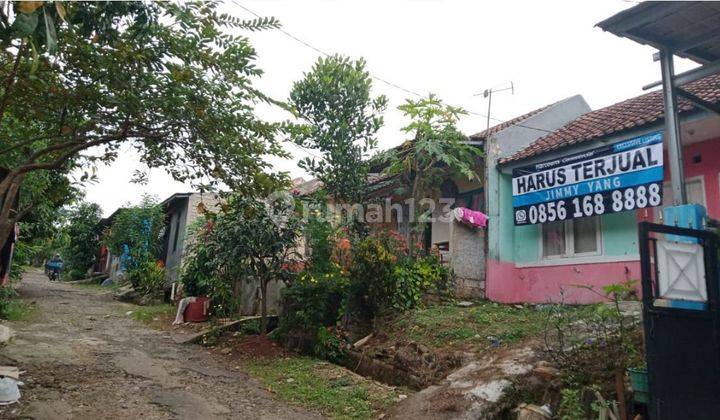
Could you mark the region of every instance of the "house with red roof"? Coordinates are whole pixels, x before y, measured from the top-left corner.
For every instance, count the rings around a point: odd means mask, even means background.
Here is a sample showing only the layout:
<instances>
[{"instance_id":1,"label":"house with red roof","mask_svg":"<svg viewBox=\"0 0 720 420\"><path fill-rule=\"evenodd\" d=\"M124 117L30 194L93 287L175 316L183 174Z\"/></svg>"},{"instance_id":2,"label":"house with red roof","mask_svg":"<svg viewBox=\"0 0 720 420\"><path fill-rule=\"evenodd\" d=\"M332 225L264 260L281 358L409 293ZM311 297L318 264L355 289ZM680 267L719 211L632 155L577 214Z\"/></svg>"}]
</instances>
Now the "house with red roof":
<instances>
[{"instance_id":1,"label":"house with red roof","mask_svg":"<svg viewBox=\"0 0 720 420\"><path fill-rule=\"evenodd\" d=\"M546 302L563 300L567 303L590 303L601 299L600 288L604 285L640 278L637 226L639 221L662 221L662 208L673 204L673 192L670 186L666 143L664 129L663 92L657 90L581 115L559 128L543 135L513 153L501 155L487 177L497 176L496 209L489 212L497 217L496 229L490 230L486 277L486 295L490 299L502 302ZM683 85L682 89L700 100L703 106L680 97L678 102L685 183L689 202L705 205L710 218L720 218L720 107L720 73Z\"/></svg>"}]
</instances>

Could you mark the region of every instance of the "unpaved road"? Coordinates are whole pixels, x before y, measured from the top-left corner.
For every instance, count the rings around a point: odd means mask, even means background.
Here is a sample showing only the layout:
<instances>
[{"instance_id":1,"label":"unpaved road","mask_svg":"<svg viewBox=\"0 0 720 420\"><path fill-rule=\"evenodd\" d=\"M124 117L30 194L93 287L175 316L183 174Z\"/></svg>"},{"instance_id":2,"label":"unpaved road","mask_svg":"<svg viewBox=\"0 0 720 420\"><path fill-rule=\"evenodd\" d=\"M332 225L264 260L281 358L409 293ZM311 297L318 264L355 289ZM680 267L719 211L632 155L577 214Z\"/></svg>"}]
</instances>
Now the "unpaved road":
<instances>
[{"instance_id":1,"label":"unpaved road","mask_svg":"<svg viewBox=\"0 0 720 420\"><path fill-rule=\"evenodd\" d=\"M271 396L259 382L223 363L201 347L176 344L170 333L149 329L126 315L134 306L113 301L110 294L86 290L67 284L49 283L42 273L27 273L19 288L21 298L35 303L40 309L27 320L5 323L15 331L17 337L9 346L0 349L0 365L14 365L27 372L20 379L25 382L20 403L0 408L0 418L75 419L143 418L160 419L170 418L199 419L218 418L267 419L290 418L294 419L315 418L314 414L271 400Z\"/></svg>"}]
</instances>

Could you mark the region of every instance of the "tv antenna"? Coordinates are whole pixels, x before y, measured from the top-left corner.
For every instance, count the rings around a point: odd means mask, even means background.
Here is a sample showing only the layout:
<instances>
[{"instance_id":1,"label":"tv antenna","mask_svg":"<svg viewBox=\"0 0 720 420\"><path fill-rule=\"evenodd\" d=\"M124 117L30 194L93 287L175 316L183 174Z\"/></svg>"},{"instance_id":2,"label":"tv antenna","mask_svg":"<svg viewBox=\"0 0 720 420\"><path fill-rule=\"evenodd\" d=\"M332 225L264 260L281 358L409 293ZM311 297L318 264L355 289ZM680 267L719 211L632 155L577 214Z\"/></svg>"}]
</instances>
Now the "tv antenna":
<instances>
[{"instance_id":1,"label":"tv antenna","mask_svg":"<svg viewBox=\"0 0 720 420\"><path fill-rule=\"evenodd\" d=\"M512 95L514 95L514 85L511 80L508 87L506 84L493 87L486 89L481 93L473 95L474 96L478 96L482 95L484 98L488 98L487 123L486 129L489 129L490 125L491 113L491 109L492 97L493 93L497 93L510 90Z\"/></svg>"}]
</instances>

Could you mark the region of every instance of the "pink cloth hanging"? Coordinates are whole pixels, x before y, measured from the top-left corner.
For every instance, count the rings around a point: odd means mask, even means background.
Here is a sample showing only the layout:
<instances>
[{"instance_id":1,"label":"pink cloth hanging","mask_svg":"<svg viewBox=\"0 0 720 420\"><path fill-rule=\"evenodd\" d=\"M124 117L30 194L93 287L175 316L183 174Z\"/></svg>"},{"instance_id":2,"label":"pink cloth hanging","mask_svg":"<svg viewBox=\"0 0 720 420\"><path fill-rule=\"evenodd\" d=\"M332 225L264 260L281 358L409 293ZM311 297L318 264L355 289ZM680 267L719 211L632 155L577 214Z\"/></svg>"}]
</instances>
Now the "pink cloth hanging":
<instances>
[{"instance_id":1,"label":"pink cloth hanging","mask_svg":"<svg viewBox=\"0 0 720 420\"><path fill-rule=\"evenodd\" d=\"M488 216L482 212L478 211L471 210L467 208L458 207L453 210L455 216L457 220L468 225L475 227L487 227Z\"/></svg>"}]
</instances>

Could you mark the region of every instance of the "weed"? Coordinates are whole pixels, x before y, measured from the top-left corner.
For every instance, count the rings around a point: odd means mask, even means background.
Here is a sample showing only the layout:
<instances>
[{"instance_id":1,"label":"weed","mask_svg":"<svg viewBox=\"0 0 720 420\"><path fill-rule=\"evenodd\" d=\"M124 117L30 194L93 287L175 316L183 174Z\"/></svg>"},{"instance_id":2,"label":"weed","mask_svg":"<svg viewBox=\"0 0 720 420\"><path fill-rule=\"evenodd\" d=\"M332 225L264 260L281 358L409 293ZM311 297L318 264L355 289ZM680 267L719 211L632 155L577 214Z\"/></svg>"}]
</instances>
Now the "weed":
<instances>
[{"instance_id":1,"label":"weed","mask_svg":"<svg viewBox=\"0 0 720 420\"><path fill-rule=\"evenodd\" d=\"M34 314L38 310L37 306L23 301L19 299L14 299L7 302L0 317L6 319L10 321L18 321L29 317Z\"/></svg>"},{"instance_id":2,"label":"weed","mask_svg":"<svg viewBox=\"0 0 720 420\"><path fill-rule=\"evenodd\" d=\"M581 401L581 393L578 389L566 388L561 391L561 400L558 412L558 417L562 420L581 420L587 417L586 416Z\"/></svg>"},{"instance_id":3,"label":"weed","mask_svg":"<svg viewBox=\"0 0 720 420\"><path fill-rule=\"evenodd\" d=\"M111 284L107 286L103 286L98 283L75 283L74 286L87 290L91 291L102 292L117 292L121 286L115 283L111 283Z\"/></svg>"},{"instance_id":4,"label":"weed","mask_svg":"<svg viewBox=\"0 0 720 420\"><path fill-rule=\"evenodd\" d=\"M478 301L469 309L450 304L440 305L408 311L390 322L387 333L391 336L413 340L435 349L451 347L471 347L479 350L498 344L510 344L531 337L541 335L547 322L547 310L542 307L498 304L486 301ZM583 307L564 306L561 310L570 317L582 318L594 310L594 306Z\"/></svg>"},{"instance_id":5,"label":"weed","mask_svg":"<svg viewBox=\"0 0 720 420\"><path fill-rule=\"evenodd\" d=\"M252 375L258 377L279 399L309 407L333 418L373 418L389 407L396 396L396 391L387 387L375 384L332 364L305 357L292 357L288 358L265 360L256 360L248 362L247 368Z\"/></svg>"},{"instance_id":6,"label":"weed","mask_svg":"<svg viewBox=\"0 0 720 420\"><path fill-rule=\"evenodd\" d=\"M160 305L142 306L138 306L132 313L132 317L136 320L147 324L151 322L156 318L164 315L169 316L173 316L175 313L175 307L171 305L167 304L158 304Z\"/></svg>"}]
</instances>

